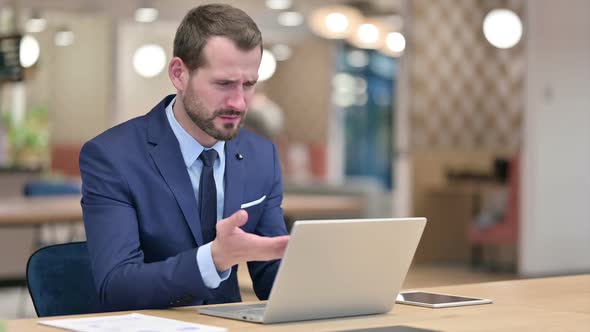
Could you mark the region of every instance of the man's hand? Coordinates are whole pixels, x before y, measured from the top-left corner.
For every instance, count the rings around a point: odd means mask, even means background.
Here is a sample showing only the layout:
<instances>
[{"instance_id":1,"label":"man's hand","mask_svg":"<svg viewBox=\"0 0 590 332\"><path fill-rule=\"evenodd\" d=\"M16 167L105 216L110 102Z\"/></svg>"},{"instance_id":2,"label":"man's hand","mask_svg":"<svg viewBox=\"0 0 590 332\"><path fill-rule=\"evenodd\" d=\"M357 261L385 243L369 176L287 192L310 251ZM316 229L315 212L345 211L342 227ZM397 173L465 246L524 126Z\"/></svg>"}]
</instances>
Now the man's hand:
<instances>
[{"instance_id":1,"label":"man's hand","mask_svg":"<svg viewBox=\"0 0 590 332\"><path fill-rule=\"evenodd\" d=\"M248 213L244 210L240 210L227 218L219 221L216 226L216 237L211 246L211 253L213 261L218 271L225 271L234 265L249 261L264 261L277 259L282 257L289 239L289 235L273 237L264 237L245 232L239 227L245 224L248 218Z\"/></svg>"}]
</instances>

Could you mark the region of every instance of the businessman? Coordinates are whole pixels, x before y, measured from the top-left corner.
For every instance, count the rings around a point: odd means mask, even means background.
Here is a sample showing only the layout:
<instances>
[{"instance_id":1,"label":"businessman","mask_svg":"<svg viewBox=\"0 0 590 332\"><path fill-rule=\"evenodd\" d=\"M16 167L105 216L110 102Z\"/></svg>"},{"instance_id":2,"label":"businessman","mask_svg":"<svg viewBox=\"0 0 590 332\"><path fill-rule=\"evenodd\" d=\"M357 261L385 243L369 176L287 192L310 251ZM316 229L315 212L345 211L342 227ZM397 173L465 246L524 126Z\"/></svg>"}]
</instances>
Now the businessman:
<instances>
[{"instance_id":1,"label":"businessman","mask_svg":"<svg viewBox=\"0 0 590 332\"><path fill-rule=\"evenodd\" d=\"M96 287L103 311L126 310L232 302L241 301L237 280L237 264L247 262L257 296L261 299L268 298L288 237L281 207L283 190L277 148L270 142L241 128L254 92L262 50L261 33L252 19L241 10L225 5L205 5L192 9L184 18L175 34L173 56L168 67L168 75L177 93L166 97L145 115L131 120L110 129L85 144L79 157L83 184L82 206L88 244Z\"/></svg>"}]
</instances>

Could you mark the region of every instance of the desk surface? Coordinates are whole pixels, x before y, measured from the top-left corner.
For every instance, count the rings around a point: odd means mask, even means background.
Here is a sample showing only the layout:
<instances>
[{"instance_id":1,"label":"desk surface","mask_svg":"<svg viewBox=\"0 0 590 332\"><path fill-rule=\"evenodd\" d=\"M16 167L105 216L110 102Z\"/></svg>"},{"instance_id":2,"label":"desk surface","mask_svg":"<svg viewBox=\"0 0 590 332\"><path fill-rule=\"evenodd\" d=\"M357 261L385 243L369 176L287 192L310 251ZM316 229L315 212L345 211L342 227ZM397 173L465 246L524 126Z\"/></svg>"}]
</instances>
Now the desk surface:
<instances>
[{"instance_id":1,"label":"desk surface","mask_svg":"<svg viewBox=\"0 0 590 332\"><path fill-rule=\"evenodd\" d=\"M18 226L35 225L47 223L62 222L80 222L82 219L82 212L80 204L80 196L75 195L71 196L47 197L39 197L29 198L25 197L3 198L0 202L0 226Z\"/></svg>"},{"instance_id":2,"label":"desk surface","mask_svg":"<svg viewBox=\"0 0 590 332\"><path fill-rule=\"evenodd\" d=\"M0 226L15 226L34 225L57 222L78 222L82 220L82 211L80 205L80 198L77 194L73 196L45 197L26 198L22 197L9 198L0 200ZM362 214L363 202L360 198L332 195L316 195L284 194L283 208L286 215L301 218L309 216L316 216L358 215Z\"/></svg>"},{"instance_id":3,"label":"desk surface","mask_svg":"<svg viewBox=\"0 0 590 332\"><path fill-rule=\"evenodd\" d=\"M189 307L165 310L153 310L137 311L145 314L204 324L227 327L231 331L343 331L354 329L402 325L442 331L590 331L590 275L575 276L509 281L442 287L428 288L429 291L442 292L494 299L494 304L440 309L431 309L397 304L391 312L386 314L301 322L265 325L212 317L197 314L194 307ZM7 331L61 331L56 329L38 325L39 318L26 320L14 320L5 322Z\"/></svg>"}]
</instances>

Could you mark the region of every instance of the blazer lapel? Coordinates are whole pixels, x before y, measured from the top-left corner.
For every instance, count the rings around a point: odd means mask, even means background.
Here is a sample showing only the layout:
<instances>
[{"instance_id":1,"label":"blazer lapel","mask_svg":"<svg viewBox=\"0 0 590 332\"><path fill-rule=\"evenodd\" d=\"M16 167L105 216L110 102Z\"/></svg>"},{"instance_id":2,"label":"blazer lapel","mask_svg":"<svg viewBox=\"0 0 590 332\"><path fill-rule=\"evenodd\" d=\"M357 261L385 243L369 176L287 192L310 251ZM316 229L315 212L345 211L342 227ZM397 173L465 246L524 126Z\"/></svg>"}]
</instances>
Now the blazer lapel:
<instances>
[{"instance_id":1,"label":"blazer lapel","mask_svg":"<svg viewBox=\"0 0 590 332\"><path fill-rule=\"evenodd\" d=\"M166 118L165 107L171 100L170 95L154 108L148 115L148 142L157 145L149 152L159 171L173 193L179 205L191 231L198 245L202 245L203 243L196 199L186 167L184 163L178 142Z\"/></svg>"},{"instance_id":2,"label":"blazer lapel","mask_svg":"<svg viewBox=\"0 0 590 332\"><path fill-rule=\"evenodd\" d=\"M242 201L244 186L244 178L246 158L240 159L237 158L238 154L243 153L239 149L240 135L232 140L226 142L226 163L225 167L224 208L223 217L225 218L239 210Z\"/></svg>"}]
</instances>

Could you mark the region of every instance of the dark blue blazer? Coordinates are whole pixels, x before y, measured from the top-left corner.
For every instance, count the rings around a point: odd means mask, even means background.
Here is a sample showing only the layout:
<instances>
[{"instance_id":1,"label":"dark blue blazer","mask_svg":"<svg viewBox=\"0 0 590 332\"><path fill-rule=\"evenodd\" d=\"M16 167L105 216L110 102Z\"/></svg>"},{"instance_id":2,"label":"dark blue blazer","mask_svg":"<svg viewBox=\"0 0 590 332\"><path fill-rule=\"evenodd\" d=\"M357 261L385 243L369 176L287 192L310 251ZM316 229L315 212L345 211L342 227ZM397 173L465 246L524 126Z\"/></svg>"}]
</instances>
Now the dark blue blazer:
<instances>
[{"instance_id":1,"label":"dark blue blazer","mask_svg":"<svg viewBox=\"0 0 590 332\"><path fill-rule=\"evenodd\" d=\"M174 96L168 96L145 115L131 120L110 129L85 144L81 150L80 163L83 185L82 205L87 238L98 295L104 310L131 310L177 306L241 301L237 280L237 266L233 267L230 278L213 290L204 285L196 259L197 246L203 245L196 199L178 142L166 118L165 108ZM242 227L245 231L265 236L287 235L281 205L283 192L279 160L275 146L267 140L241 129L237 137L225 143L226 154L224 218L239 210L242 204L266 197L264 201L247 209L249 221ZM248 266L256 294L261 299L267 299L278 268L279 260L267 262L249 262Z\"/></svg>"}]
</instances>

